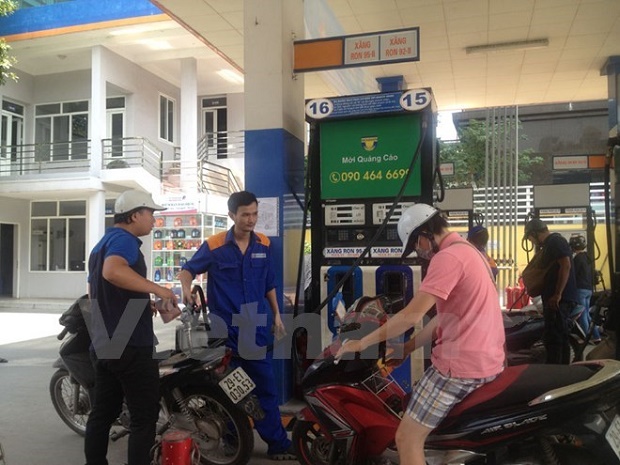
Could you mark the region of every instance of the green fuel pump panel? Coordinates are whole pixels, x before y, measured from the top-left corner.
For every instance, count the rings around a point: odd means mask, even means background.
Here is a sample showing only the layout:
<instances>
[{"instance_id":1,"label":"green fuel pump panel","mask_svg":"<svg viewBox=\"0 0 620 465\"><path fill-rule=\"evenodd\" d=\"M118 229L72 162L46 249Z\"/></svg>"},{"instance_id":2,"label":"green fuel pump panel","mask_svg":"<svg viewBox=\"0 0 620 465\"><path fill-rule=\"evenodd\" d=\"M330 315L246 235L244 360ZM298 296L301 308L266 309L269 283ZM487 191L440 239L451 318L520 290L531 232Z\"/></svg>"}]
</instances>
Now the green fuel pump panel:
<instances>
[{"instance_id":1,"label":"green fuel pump panel","mask_svg":"<svg viewBox=\"0 0 620 465\"><path fill-rule=\"evenodd\" d=\"M305 309L322 315L322 344L326 346L338 328L334 319L336 296L348 307L359 297L383 294L400 301L396 307L398 311L413 297L414 289L421 281L421 268L417 258L401 259L402 248L396 229L402 210L417 202L434 203L434 184L438 170L436 132L436 108L431 89L414 89L389 92L310 100L306 104L306 118L310 126L308 165L310 180L312 278Z\"/></svg>"}]
</instances>

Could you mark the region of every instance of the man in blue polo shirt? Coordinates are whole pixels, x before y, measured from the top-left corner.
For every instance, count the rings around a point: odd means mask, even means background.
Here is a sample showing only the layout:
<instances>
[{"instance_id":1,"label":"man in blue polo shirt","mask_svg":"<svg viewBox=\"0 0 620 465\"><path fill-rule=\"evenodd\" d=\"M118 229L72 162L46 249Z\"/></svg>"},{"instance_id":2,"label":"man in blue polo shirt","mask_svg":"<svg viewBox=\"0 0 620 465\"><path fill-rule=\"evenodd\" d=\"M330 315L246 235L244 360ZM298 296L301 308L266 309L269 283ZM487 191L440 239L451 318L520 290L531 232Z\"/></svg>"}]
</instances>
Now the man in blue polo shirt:
<instances>
[{"instance_id":1,"label":"man in blue polo shirt","mask_svg":"<svg viewBox=\"0 0 620 465\"><path fill-rule=\"evenodd\" d=\"M151 463L150 451L154 443L159 407L159 384L158 365L153 356L154 348L153 315L150 294L154 294L176 307L176 298L173 291L146 279L147 269L140 247L142 243L139 237L149 235L154 225L153 212L165 209L154 202L149 194L134 189L122 193L115 203L114 227L108 229L103 237L91 252L89 260L89 296L91 300L91 325L90 329L96 373L94 404L87 423L84 449L87 465L107 465L107 454L110 428L121 412L122 404L125 398L130 415L130 434L128 444L128 465L146 465Z\"/></svg>"},{"instance_id":2,"label":"man in blue polo shirt","mask_svg":"<svg viewBox=\"0 0 620 465\"><path fill-rule=\"evenodd\" d=\"M192 303L191 284L196 275L207 272L207 296L210 312L213 316L226 324L228 331L227 345L234 351L233 363L242 367L256 384L255 392L265 413L265 419L255 422L255 427L261 437L268 445L268 455L275 460L290 460L295 459L291 444L282 425L270 354L263 349L268 345L271 336L266 323L267 310L271 310L273 317L272 333L278 338L285 334L285 329L280 315L275 288L275 276L272 265L272 256L268 237L254 231L258 216L258 202L255 195L246 191L232 193L228 201L229 216L235 225L229 230L210 237L184 266L178 277L182 285L184 302Z\"/></svg>"}]
</instances>

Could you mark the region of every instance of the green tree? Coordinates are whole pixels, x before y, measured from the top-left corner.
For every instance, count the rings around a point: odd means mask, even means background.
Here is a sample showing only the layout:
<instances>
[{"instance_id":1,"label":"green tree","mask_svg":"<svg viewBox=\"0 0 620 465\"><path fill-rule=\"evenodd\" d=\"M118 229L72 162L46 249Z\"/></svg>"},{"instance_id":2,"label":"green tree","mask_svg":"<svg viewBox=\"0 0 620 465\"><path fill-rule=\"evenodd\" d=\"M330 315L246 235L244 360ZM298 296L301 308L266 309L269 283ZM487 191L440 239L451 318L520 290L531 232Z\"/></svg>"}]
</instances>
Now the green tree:
<instances>
[{"instance_id":1,"label":"green tree","mask_svg":"<svg viewBox=\"0 0 620 465\"><path fill-rule=\"evenodd\" d=\"M485 121L470 120L467 125L457 130L458 140L454 142L448 142L440 141L440 158L442 163L454 163L454 175L443 179L447 187L485 187L485 162L488 136ZM530 181L534 170L542 166L543 158L533 155L533 150L520 151L518 156L519 169L518 180L520 185L526 184ZM510 137L505 130L505 126L494 124L489 131L495 140L503 140ZM495 164L503 163L503 158L495 157ZM525 139L525 135L520 135L521 139ZM509 157L515 155L508 153Z\"/></svg>"},{"instance_id":2,"label":"green tree","mask_svg":"<svg viewBox=\"0 0 620 465\"><path fill-rule=\"evenodd\" d=\"M16 74L11 71L12 68L16 62L15 57L10 54L11 47L7 44L4 38L0 38L0 85L6 84L7 79L11 79L17 81L18 78ZM7 16L14 12L17 7L15 0L0 0L0 16Z\"/></svg>"}]
</instances>

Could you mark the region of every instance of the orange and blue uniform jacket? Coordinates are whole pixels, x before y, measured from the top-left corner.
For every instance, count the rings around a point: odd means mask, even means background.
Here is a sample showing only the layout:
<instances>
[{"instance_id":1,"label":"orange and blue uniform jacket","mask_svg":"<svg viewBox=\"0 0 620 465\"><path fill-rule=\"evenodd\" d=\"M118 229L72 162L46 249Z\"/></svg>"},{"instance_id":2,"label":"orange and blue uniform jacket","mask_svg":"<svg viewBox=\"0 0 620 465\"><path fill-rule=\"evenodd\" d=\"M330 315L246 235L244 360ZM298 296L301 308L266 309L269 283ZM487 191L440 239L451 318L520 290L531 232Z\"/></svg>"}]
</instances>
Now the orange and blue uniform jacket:
<instances>
[{"instance_id":1,"label":"orange and blue uniform jacket","mask_svg":"<svg viewBox=\"0 0 620 465\"><path fill-rule=\"evenodd\" d=\"M248 247L243 255L234 239L232 228L226 232L219 233L208 238L190 260L182 268L194 276L207 272L207 300L211 315L222 320L228 328L228 346L236 351L240 335L239 327L234 325L233 317L235 314L249 318L264 314L269 317L271 312L265 296L271 290L275 288L275 275L273 269L269 237L259 233L252 233ZM265 322L265 326L256 326L255 346L264 347L269 343L271 335L270 324ZM241 337L247 337L248 331L241 331Z\"/></svg>"}]
</instances>

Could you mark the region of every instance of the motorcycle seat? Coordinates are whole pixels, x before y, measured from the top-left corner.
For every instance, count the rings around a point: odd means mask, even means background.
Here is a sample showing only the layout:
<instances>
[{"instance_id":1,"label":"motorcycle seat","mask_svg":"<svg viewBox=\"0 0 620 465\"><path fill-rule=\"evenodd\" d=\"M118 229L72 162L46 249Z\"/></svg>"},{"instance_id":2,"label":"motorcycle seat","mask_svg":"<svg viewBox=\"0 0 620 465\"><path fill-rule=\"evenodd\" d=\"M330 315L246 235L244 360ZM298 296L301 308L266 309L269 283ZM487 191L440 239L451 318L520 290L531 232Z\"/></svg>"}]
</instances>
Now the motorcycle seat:
<instances>
[{"instance_id":1,"label":"motorcycle seat","mask_svg":"<svg viewBox=\"0 0 620 465\"><path fill-rule=\"evenodd\" d=\"M517 405L527 405L530 401L551 390L589 379L596 372L593 368L586 365L553 365L533 364L508 367L493 381L474 391L452 409L447 418L455 418L464 414L482 414L487 411L497 412L498 409L507 408Z\"/></svg>"}]
</instances>

